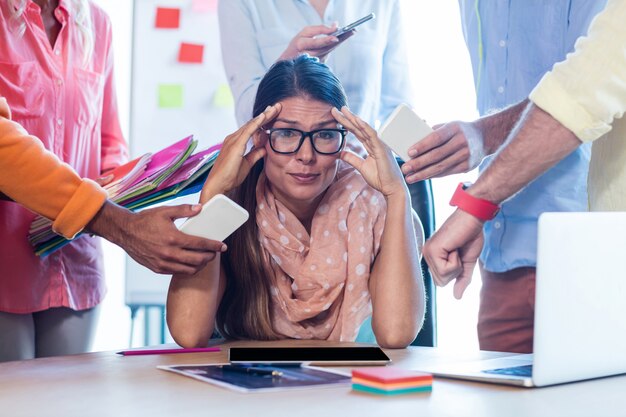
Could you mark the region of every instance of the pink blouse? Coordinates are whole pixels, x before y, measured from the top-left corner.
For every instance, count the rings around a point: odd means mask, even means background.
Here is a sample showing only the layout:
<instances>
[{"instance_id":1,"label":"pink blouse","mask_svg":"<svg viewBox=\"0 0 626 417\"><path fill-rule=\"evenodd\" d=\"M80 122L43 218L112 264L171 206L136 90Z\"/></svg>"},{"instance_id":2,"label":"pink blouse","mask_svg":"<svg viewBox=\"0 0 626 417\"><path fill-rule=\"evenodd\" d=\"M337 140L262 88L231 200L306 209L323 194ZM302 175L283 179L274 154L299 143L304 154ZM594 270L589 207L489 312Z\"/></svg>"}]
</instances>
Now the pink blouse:
<instances>
[{"instance_id":1,"label":"pink blouse","mask_svg":"<svg viewBox=\"0 0 626 417\"><path fill-rule=\"evenodd\" d=\"M87 64L83 63L83 47L74 18L76 12L69 0L61 0L54 14L63 26L53 48L43 25L39 6L29 0L21 20L26 22L24 35L20 36L16 30L7 2L0 0L0 95L6 98L12 111L13 119L42 141L45 147L74 168L80 176L95 179L103 172L119 165L127 159L127 147L122 134L118 118L113 76L113 62L111 25L105 13L89 1L94 37L94 50ZM91 308L101 301L106 291L102 255L98 238L84 237L43 259L36 256L27 240L28 232L34 214L16 203L0 201L0 311L15 313L27 313L63 306L78 310Z\"/></svg>"}]
</instances>

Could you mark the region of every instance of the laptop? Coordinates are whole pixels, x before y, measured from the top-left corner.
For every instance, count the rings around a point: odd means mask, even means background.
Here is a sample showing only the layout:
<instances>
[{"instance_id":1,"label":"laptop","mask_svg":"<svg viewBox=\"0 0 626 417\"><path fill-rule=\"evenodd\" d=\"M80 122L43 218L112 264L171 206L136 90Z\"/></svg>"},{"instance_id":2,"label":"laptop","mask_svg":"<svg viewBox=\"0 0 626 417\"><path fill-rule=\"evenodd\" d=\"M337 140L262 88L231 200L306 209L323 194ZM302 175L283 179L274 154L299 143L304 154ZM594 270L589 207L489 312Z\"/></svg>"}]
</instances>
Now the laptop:
<instances>
[{"instance_id":1,"label":"laptop","mask_svg":"<svg viewBox=\"0 0 626 417\"><path fill-rule=\"evenodd\" d=\"M545 213L540 216L538 228L538 253L537 260L534 341L533 354L513 355L497 359L434 365L434 369L423 369L437 376L528 387L539 387L609 376L626 373L626 212L595 212L571 213Z\"/></svg>"}]
</instances>

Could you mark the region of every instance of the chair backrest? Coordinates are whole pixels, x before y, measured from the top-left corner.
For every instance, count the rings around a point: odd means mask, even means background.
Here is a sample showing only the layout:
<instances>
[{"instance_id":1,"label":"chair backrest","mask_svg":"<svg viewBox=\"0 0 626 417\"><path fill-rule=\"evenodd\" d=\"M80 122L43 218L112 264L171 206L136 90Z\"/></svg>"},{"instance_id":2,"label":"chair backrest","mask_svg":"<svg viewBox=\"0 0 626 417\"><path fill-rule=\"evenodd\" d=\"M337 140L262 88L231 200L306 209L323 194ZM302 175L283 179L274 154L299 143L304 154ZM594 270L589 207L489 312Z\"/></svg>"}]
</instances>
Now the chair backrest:
<instances>
[{"instance_id":1,"label":"chair backrest","mask_svg":"<svg viewBox=\"0 0 626 417\"><path fill-rule=\"evenodd\" d=\"M423 258L421 264L426 296L426 312L423 326L416 338L411 344L415 346L436 346L437 339L436 324L436 290L427 264ZM426 240L434 233L435 225L434 201L431 180L427 180L407 185L411 196L412 207L416 212L422 223L424 230L424 236Z\"/></svg>"}]
</instances>

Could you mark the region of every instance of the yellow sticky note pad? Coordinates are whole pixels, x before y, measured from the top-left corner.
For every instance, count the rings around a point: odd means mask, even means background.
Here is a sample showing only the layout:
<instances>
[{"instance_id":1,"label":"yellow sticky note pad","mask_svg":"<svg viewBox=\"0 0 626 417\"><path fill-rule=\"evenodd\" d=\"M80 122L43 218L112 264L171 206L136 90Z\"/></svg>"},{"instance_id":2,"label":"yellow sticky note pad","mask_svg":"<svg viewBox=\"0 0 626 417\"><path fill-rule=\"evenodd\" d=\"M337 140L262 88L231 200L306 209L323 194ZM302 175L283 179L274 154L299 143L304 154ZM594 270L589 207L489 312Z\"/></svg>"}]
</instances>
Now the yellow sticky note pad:
<instances>
[{"instance_id":1,"label":"yellow sticky note pad","mask_svg":"<svg viewBox=\"0 0 626 417\"><path fill-rule=\"evenodd\" d=\"M227 84L221 84L217 89L214 94L213 99L213 106L220 108L232 108L234 105L234 100L230 89Z\"/></svg>"},{"instance_id":2,"label":"yellow sticky note pad","mask_svg":"<svg viewBox=\"0 0 626 417\"><path fill-rule=\"evenodd\" d=\"M179 84L161 84L158 88L158 100L159 108L179 108L183 107L183 86Z\"/></svg>"}]
</instances>

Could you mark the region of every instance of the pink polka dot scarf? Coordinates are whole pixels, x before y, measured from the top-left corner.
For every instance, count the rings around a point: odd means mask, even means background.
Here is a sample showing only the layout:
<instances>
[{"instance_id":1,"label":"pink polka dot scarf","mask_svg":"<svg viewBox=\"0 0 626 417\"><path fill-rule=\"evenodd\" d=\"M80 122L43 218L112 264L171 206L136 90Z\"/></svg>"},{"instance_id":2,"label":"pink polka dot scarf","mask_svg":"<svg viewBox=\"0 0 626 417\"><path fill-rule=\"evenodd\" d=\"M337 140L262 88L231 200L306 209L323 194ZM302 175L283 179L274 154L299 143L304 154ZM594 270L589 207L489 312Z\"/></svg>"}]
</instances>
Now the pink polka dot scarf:
<instances>
[{"instance_id":1,"label":"pink polka dot scarf","mask_svg":"<svg viewBox=\"0 0 626 417\"><path fill-rule=\"evenodd\" d=\"M259 237L264 253L267 269L274 272L271 311L274 329L285 337L303 339L321 339L337 341L354 341L363 322L372 313L368 283L373 260L378 252L386 213L386 202L382 194L370 187L356 170L340 161L340 167L335 180L328 189L313 218L310 235L298 219L280 202L276 200L264 175L259 178L256 192L257 198L256 220L259 227Z\"/></svg>"}]
</instances>

